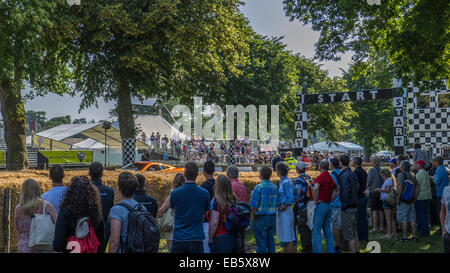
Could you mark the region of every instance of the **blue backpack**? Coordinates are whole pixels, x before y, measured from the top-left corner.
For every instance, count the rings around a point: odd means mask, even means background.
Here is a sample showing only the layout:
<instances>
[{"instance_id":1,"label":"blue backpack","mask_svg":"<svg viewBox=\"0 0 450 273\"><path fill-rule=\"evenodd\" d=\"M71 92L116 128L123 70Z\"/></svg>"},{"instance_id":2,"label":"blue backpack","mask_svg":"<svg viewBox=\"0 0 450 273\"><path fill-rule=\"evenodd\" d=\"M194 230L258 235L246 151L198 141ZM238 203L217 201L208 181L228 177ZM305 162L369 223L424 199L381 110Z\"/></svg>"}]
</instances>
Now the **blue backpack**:
<instances>
[{"instance_id":1,"label":"blue backpack","mask_svg":"<svg viewBox=\"0 0 450 273\"><path fill-rule=\"evenodd\" d=\"M400 196L400 200L406 203L409 203L413 201L416 196L416 187L414 183L409 179L408 180L408 176L404 173L405 177L405 180L403 184L402 191Z\"/></svg>"}]
</instances>

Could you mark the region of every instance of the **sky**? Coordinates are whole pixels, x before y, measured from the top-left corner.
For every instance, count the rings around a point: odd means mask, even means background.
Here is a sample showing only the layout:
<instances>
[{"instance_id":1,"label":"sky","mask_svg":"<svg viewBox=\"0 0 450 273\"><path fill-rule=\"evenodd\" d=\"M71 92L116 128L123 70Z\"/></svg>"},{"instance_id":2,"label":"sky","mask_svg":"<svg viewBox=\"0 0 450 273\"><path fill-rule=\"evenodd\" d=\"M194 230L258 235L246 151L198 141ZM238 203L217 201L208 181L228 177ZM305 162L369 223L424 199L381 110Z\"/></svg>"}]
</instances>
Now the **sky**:
<instances>
[{"instance_id":1,"label":"sky","mask_svg":"<svg viewBox=\"0 0 450 273\"><path fill-rule=\"evenodd\" d=\"M241 7L241 11L249 19L250 24L257 33L267 36L284 36L283 42L287 45L288 49L300 54L308 58L313 58L315 52L314 45L317 41L319 37L319 33L312 30L310 25L304 25L298 21L291 22L285 15L283 8L282 0L244 0L245 5ZM43 97L39 97L26 102L25 106L27 110L42 111L46 111L48 119L58 116L70 115L74 119L83 117L89 120L94 119L96 120L109 119L109 111L115 107L115 102L111 102L105 103L102 99L98 99L98 108L91 107L78 113L79 107L81 101L80 97L61 96L50 94ZM351 54L349 53L342 56L341 61L335 62L320 62L324 69L328 71L330 76L341 76L341 68L346 70L351 60Z\"/></svg>"}]
</instances>

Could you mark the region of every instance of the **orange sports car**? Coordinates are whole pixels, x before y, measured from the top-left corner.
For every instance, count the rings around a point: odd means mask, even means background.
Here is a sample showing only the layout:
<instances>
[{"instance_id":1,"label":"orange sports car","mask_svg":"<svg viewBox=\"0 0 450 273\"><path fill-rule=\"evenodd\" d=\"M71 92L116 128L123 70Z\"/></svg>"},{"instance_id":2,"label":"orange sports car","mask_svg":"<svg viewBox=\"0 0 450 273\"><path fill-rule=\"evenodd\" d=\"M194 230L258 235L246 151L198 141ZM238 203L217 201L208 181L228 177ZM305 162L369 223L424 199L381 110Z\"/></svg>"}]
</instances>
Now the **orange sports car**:
<instances>
[{"instance_id":1,"label":"orange sports car","mask_svg":"<svg viewBox=\"0 0 450 273\"><path fill-rule=\"evenodd\" d=\"M154 171L173 172L182 172L185 170L182 168L180 168L172 166L167 164L155 162L134 162L136 163L131 163L126 165L119 169L122 169L120 170L137 171Z\"/></svg>"}]
</instances>

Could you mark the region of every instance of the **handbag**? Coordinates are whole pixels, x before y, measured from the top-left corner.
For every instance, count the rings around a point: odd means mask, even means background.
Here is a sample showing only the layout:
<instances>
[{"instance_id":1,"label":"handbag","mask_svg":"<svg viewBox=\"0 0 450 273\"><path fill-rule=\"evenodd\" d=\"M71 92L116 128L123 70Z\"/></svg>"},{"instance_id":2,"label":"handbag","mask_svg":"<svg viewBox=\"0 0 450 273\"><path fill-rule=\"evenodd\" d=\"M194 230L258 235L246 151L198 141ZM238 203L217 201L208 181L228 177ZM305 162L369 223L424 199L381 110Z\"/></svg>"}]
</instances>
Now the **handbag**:
<instances>
[{"instance_id":1,"label":"handbag","mask_svg":"<svg viewBox=\"0 0 450 273\"><path fill-rule=\"evenodd\" d=\"M385 200L390 206L395 207L397 202L397 191L394 187L386 196Z\"/></svg>"},{"instance_id":2,"label":"handbag","mask_svg":"<svg viewBox=\"0 0 450 273\"><path fill-rule=\"evenodd\" d=\"M35 214L32 218L30 227L29 240L29 247L34 249L44 251L52 250L55 228L55 226L52 220L50 215L45 213L45 210L47 202L44 199L43 210L42 214Z\"/></svg>"},{"instance_id":3,"label":"handbag","mask_svg":"<svg viewBox=\"0 0 450 273\"><path fill-rule=\"evenodd\" d=\"M160 219L160 221L159 228L161 232L165 232L168 233L173 231L174 223L174 217L173 212L171 208L169 208Z\"/></svg>"}]
</instances>

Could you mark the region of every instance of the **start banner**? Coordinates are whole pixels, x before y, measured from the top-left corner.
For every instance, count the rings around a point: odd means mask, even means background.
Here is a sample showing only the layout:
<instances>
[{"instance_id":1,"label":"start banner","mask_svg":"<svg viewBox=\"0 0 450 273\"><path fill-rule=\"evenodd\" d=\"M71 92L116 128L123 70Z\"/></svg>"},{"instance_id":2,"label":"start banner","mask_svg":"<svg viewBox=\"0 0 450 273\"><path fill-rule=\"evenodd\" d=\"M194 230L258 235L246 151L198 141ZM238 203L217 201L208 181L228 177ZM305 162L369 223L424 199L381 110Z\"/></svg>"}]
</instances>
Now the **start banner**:
<instances>
[{"instance_id":1,"label":"start banner","mask_svg":"<svg viewBox=\"0 0 450 273\"><path fill-rule=\"evenodd\" d=\"M52 164L79 164L81 163L88 164L92 163L93 157L93 152L91 151L40 151L38 152L48 160L47 164L51 165Z\"/></svg>"}]
</instances>

